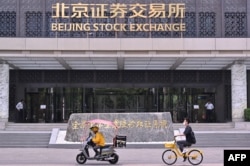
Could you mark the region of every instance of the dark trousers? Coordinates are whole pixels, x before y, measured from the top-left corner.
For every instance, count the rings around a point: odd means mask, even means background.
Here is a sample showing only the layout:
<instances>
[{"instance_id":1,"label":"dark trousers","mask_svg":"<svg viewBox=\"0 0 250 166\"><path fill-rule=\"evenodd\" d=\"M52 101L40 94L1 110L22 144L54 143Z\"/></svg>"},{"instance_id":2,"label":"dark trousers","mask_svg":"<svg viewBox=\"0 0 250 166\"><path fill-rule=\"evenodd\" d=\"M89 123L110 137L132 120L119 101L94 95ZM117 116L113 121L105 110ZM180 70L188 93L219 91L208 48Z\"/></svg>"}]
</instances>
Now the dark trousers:
<instances>
[{"instance_id":1,"label":"dark trousers","mask_svg":"<svg viewBox=\"0 0 250 166\"><path fill-rule=\"evenodd\" d=\"M20 111L17 110L16 122L19 123L27 122L26 121L26 111L23 109L18 110Z\"/></svg>"},{"instance_id":2,"label":"dark trousers","mask_svg":"<svg viewBox=\"0 0 250 166\"><path fill-rule=\"evenodd\" d=\"M18 110L17 111L16 122L19 123L24 121L24 110L22 109Z\"/></svg>"},{"instance_id":3,"label":"dark trousers","mask_svg":"<svg viewBox=\"0 0 250 166\"><path fill-rule=\"evenodd\" d=\"M182 141L177 141L177 145L178 145L181 152L183 151L184 147L191 146L191 144L185 140L180 140Z\"/></svg>"},{"instance_id":4,"label":"dark trousers","mask_svg":"<svg viewBox=\"0 0 250 166\"><path fill-rule=\"evenodd\" d=\"M206 121L208 122L212 122L213 110L206 110Z\"/></svg>"},{"instance_id":5,"label":"dark trousers","mask_svg":"<svg viewBox=\"0 0 250 166\"><path fill-rule=\"evenodd\" d=\"M95 153L95 155L101 154L102 152L102 147L97 146L92 140L88 142L88 145L92 146ZM99 149L100 148L100 152L96 149Z\"/></svg>"}]
</instances>

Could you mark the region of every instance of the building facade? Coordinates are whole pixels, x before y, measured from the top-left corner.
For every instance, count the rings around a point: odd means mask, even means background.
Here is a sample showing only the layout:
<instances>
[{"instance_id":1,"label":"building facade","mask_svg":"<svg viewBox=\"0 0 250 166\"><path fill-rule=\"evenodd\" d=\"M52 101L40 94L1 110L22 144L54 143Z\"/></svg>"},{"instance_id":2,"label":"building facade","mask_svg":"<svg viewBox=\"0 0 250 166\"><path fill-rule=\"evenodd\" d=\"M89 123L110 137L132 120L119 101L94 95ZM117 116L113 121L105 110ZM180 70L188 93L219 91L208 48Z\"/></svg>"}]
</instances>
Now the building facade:
<instances>
[{"instance_id":1,"label":"building facade","mask_svg":"<svg viewBox=\"0 0 250 166\"><path fill-rule=\"evenodd\" d=\"M24 122L45 123L63 122L67 121L71 113L94 113L101 112L106 113L121 112L171 112L174 122L180 122L184 117L188 117L194 122L205 122L205 104L209 99L215 106L213 118L213 122L220 122L243 121L243 111L249 104L248 96L250 92L248 87L250 63L250 27L250 3L246 0L132 0L125 1L116 0L8 0L0 2L0 88L0 102L2 106L0 110L0 121L15 122L17 112L15 106L20 99L25 99L25 112L22 118Z\"/></svg>"}]
</instances>

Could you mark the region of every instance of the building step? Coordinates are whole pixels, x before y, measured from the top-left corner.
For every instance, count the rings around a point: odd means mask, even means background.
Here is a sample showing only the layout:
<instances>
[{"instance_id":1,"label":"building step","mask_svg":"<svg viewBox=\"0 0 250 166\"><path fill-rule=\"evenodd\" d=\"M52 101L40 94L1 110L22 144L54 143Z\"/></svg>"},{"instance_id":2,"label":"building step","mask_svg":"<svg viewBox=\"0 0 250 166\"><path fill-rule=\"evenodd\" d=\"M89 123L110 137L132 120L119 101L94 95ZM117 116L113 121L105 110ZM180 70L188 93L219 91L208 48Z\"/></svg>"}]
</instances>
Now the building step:
<instances>
[{"instance_id":1,"label":"building step","mask_svg":"<svg viewBox=\"0 0 250 166\"><path fill-rule=\"evenodd\" d=\"M210 131L227 130L234 130L234 125L235 127L234 123L230 122L231 123L190 123L190 125L194 131ZM185 126L181 123L173 123L173 127L175 131L176 130L180 128L185 128Z\"/></svg>"},{"instance_id":2,"label":"building step","mask_svg":"<svg viewBox=\"0 0 250 166\"><path fill-rule=\"evenodd\" d=\"M67 128L67 123L7 123L6 126L5 131L52 131L53 128L58 128L62 130L66 130Z\"/></svg>"},{"instance_id":3,"label":"building step","mask_svg":"<svg viewBox=\"0 0 250 166\"><path fill-rule=\"evenodd\" d=\"M7 123L5 129L7 131L52 131L53 128L58 128L61 130L67 130L67 123ZM193 123L189 124L191 125L194 131L208 131L227 130L233 130L234 128L234 123ZM181 128L185 128L184 127L182 123L173 123L173 126L174 130Z\"/></svg>"},{"instance_id":4,"label":"building step","mask_svg":"<svg viewBox=\"0 0 250 166\"><path fill-rule=\"evenodd\" d=\"M250 133L195 133L197 142L194 146L203 147L250 147Z\"/></svg>"},{"instance_id":5,"label":"building step","mask_svg":"<svg viewBox=\"0 0 250 166\"><path fill-rule=\"evenodd\" d=\"M24 133L26 132L18 133L8 133L1 132L0 135L0 147L10 147L8 148L16 147L33 148L37 147L35 148L47 148L48 146L51 135L51 133Z\"/></svg>"},{"instance_id":6,"label":"building step","mask_svg":"<svg viewBox=\"0 0 250 166\"><path fill-rule=\"evenodd\" d=\"M199 132L195 134L197 142L190 147L192 148L196 148L215 147L250 147L250 132L242 133L199 133ZM127 148L164 148L164 143L166 142L147 142L149 143L141 142L127 142ZM78 144L74 143L70 144L69 142L66 143L51 144L50 143L49 148L69 148L76 149L80 148L80 141Z\"/></svg>"},{"instance_id":7,"label":"building step","mask_svg":"<svg viewBox=\"0 0 250 166\"><path fill-rule=\"evenodd\" d=\"M210 130L215 124L204 124L204 129L206 125L206 131L195 130L196 140L197 138L197 143L192 147L250 147L250 131L243 131L233 130L223 131L221 128L227 128L231 129L230 124L224 125L226 124L219 124L219 126L214 126L222 130ZM42 126L36 125L31 128L26 126L26 130L30 129L35 130L33 131L0 131L0 147L8 147L13 148L11 147L38 148L45 148L49 147L49 141L50 143L52 129L49 129L56 126L50 125L52 126L46 124L45 126L51 126L45 129L50 130L50 131L35 131L37 128L40 130ZM57 128L64 128L62 130L66 130L67 124L56 125ZM174 124L174 128L183 127L183 125L179 124ZM61 144L60 147L66 147L70 146L69 144L65 145ZM31 125L29 124L22 124L21 127L23 129L25 125ZM143 147L150 146L149 144L147 145L138 145ZM154 148L161 147L161 145L158 145ZM197 127L195 124L193 128ZM75 147L76 145L71 144ZM134 147L136 146L131 146Z\"/></svg>"}]
</instances>

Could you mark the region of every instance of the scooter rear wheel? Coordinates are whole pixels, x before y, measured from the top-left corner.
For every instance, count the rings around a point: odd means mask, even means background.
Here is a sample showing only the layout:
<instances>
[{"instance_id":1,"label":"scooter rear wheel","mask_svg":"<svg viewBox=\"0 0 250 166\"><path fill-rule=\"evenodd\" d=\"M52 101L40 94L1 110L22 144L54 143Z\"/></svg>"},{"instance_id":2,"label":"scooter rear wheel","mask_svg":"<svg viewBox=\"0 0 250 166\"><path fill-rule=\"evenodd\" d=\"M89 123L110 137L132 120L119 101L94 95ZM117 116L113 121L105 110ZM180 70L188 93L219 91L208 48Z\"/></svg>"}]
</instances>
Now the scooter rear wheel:
<instances>
[{"instance_id":1,"label":"scooter rear wheel","mask_svg":"<svg viewBox=\"0 0 250 166\"><path fill-rule=\"evenodd\" d=\"M110 162L108 163L112 164L116 164L118 162L119 158L119 156L115 153L114 153L110 156L114 158L113 159L108 161Z\"/></svg>"},{"instance_id":2,"label":"scooter rear wheel","mask_svg":"<svg viewBox=\"0 0 250 166\"><path fill-rule=\"evenodd\" d=\"M82 154L84 153L81 153L76 156L76 160L78 164L84 164L87 160L87 158Z\"/></svg>"}]
</instances>

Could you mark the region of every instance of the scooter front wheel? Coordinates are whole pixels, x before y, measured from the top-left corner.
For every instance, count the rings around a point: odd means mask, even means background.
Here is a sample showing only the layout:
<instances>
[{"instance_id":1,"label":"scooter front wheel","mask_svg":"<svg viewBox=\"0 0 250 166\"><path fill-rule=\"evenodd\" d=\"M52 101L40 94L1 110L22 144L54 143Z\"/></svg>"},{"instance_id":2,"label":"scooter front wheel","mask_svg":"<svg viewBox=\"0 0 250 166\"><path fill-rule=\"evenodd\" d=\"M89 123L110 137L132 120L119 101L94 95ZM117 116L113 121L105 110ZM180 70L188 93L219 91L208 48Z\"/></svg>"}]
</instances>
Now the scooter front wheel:
<instances>
[{"instance_id":1,"label":"scooter front wheel","mask_svg":"<svg viewBox=\"0 0 250 166\"><path fill-rule=\"evenodd\" d=\"M114 153L110 156L114 158L108 161L110 162L108 163L112 164L116 164L118 162L119 158L119 156L115 153Z\"/></svg>"},{"instance_id":2,"label":"scooter front wheel","mask_svg":"<svg viewBox=\"0 0 250 166\"><path fill-rule=\"evenodd\" d=\"M84 153L81 153L76 156L76 160L78 164L84 164L87 160L87 158L82 154Z\"/></svg>"}]
</instances>

